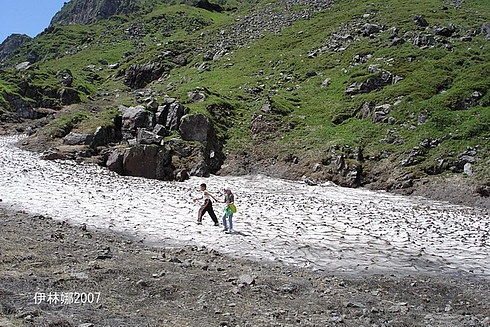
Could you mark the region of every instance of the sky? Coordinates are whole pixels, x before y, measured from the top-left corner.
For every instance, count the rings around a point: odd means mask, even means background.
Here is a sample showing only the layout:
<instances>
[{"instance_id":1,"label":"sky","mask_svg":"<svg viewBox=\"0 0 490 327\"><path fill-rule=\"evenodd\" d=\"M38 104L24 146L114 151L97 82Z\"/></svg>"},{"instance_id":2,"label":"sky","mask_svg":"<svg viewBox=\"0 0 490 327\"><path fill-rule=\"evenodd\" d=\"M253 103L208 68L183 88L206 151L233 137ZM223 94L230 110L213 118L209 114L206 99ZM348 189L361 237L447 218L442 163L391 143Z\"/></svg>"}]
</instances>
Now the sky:
<instances>
[{"instance_id":1,"label":"sky","mask_svg":"<svg viewBox=\"0 0 490 327\"><path fill-rule=\"evenodd\" d=\"M34 37L41 33L44 29L48 27L53 17L63 6L65 2L70 2L67 0L0 0L0 44L10 35L15 33L20 34L26 34L32 37Z\"/></svg>"}]
</instances>

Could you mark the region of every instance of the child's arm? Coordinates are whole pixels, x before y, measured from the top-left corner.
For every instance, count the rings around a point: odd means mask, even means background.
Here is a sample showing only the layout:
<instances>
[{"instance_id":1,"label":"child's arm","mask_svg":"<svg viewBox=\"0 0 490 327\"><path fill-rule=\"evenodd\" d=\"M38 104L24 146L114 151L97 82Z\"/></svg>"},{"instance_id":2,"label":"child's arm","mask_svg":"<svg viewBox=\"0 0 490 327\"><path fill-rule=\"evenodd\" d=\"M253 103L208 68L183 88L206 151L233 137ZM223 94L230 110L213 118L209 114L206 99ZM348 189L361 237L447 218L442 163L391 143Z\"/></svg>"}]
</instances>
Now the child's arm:
<instances>
[{"instance_id":1,"label":"child's arm","mask_svg":"<svg viewBox=\"0 0 490 327\"><path fill-rule=\"evenodd\" d=\"M213 199L214 199L215 202L220 202L215 198L217 197L215 197L210 193L207 191L205 191L204 194L208 195Z\"/></svg>"}]
</instances>

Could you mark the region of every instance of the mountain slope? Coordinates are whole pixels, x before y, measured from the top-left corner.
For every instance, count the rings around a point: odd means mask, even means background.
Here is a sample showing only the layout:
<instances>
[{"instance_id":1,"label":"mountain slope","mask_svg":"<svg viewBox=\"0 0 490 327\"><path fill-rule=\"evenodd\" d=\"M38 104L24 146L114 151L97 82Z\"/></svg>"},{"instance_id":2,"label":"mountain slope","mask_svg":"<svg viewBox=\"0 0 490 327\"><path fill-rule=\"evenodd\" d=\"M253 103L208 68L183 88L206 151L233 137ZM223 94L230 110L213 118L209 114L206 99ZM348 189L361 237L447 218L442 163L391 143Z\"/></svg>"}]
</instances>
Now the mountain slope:
<instances>
[{"instance_id":1,"label":"mountain slope","mask_svg":"<svg viewBox=\"0 0 490 327\"><path fill-rule=\"evenodd\" d=\"M72 0L53 20L53 26L24 46L6 61L1 76L3 119L13 110L31 118L42 116L35 108L46 107L59 111L66 105L81 102L97 113L123 105L147 104L149 97L161 102L166 96L178 100L192 114L202 113L212 121L224 158L219 173L240 173L261 172L287 178L307 177L311 180L331 180L344 186L366 186L410 193L435 177L465 177L479 198L490 194L489 150L490 124L490 56L487 51L490 33L488 7L481 1L413 1L405 5L393 0L374 5L352 0L334 1L273 1L241 2L221 1L219 5L203 9L202 3L179 4L155 1L99 1L93 3L84 19L68 13L78 3ZM63 127L60 136L97 124L71 124ZM93 15L95 9L104 4L115 4L106 16ZM28 71L9 68L22 61L32 62ZM205 101L193 101L188 94L203 94ZM82 120L95 120L99 115L86 114ZM65 98L60 97L60 90L73 95ZM67 74L71 83L63 86Z\"/></svg>"}]
</instances>

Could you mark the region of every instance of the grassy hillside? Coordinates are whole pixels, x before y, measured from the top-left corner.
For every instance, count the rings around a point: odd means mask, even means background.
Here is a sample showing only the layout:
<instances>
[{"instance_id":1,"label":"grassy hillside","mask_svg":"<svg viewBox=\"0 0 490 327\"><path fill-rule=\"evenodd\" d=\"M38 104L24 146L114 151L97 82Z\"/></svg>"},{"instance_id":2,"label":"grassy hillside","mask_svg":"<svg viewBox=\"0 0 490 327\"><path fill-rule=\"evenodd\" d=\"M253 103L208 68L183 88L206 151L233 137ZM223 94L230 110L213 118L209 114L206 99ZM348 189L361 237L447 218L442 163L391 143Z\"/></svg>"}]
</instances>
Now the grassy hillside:
<instances>
[{"instance_id":1,"label":"grassy hillside","mask_svg":"<svg viewBox=\"0 0 490 327\"><path fill-rule=\"evenodd\" d=\"M73 73L74 83L84 102L96 104L103 98L106 105L97 107L99 111L122 104L134 105L133 90L124 81L123 72L132 65L156 62L167 67L165 76L146 85L157 96L169 95L178 99L194 112L204 112L213 118L229 155L254 152L256 158L290 156L328 164L332 159L332 153L344 153L347 159L362 162L372 170L384 160L390 160L390 167L428 174L450 173L459 156L470 148L475 150L479 159L473 166L477 174L490 184L489 157L490 119L490 63L489 42L480 31L483 23L490 22L490 9L486 1L468 0L457 6L451 1L412 1L404 3L392 0L375 3L352 0L334 2L331 9L316 13L308 20L297 20L281 30L249 38L249 42L237 41L234 47L227 46L214 60L204 60L206 53L215 49L221 35L230 34L243 18L268 5L265 1L254 5L221 1L226 11L212 12L182 4L158 4L127 16L119 16L87 26L74 25L51 28L21 49L7 64L14 64L34 57L38 60L26 72L4 67L0 72L0 103L3 112L9 110L5 93L26 95L21 90L26 83L42 90L59 87L55 72L68 69ZM368 92L346 90L387 77L393 78L386 84ZM197 89L205 89L208 97L204 103L193 103L186 94ZM233 108L232 116L214 117L210 109L217 104ZM253 122L258 116L263 124L258 132L253 132ZM423 17L429 26L420 26L414 18ZM290 12L303 10L303 5L289 7Z\"/></svg>"}]
</instances>

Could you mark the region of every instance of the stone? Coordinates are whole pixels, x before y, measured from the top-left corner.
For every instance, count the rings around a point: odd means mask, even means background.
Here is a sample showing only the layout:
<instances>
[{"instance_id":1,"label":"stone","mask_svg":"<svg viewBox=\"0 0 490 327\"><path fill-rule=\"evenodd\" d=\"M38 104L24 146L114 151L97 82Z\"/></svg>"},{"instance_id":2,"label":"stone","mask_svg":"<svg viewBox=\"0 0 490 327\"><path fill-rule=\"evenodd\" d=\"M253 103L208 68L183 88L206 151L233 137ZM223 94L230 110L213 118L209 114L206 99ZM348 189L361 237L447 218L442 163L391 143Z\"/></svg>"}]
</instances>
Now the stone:
<instances>
[{"instance_id":1,"label":"stone","mask_svg":"<svg viewBox=\"0 0 490 327\"><path fill-rule=\"evenodd\" d=\"M122 131L131 131L136 132L137 128L143 128L150 129L154 126L153 122L154 116L143 106L138 106L134 107L120 107L120 111L122 112Z\"/></svg>"},{"instance_id":2,"label":"stone","mask_svg":"<svg viewBox=\"0 0 490 327\"><path fill-rule=\"evenodd\" d=\"M91 144L93 147L107 145L109 142L109 137L107 129L105 127L99 126L96 130L94 134L92 139Z\"/></svg>"},{"instance_id":3,"label":"stone","mask_svg":"<svg viewBox=\"0 0 490 327\"><path fill-rule=\"evenodd\" d=\"M422 27L427 27L429 25L425 18L420 15L415 15L413 18L413 20L417 26Z\"/></svg>"},{"instance_id":4,"label":"stone","mask_svg":"<svg viewBox=\"0 0 490 327\"><path fill-rule=\"evenodd\" d=\"M255 283L255 280L251 275L245 274L241 275L240 275L238 279L239 283L245 284L247 285L251 285Z\"/></svg>"},{"instance_id":5,"label":"stone","mask_svg":"<svg viewBox=\"0 0 490 327\"><path fill-rule=\"evenodd\" d=\"M68 158L65 155L54 149L50 149L42 153L41 158L44 160L63 160Z\"/></svg>"},{"instance_id":6,"label":"stone","mask_svg":"<svg viewBox=\"0 0 490 327\"><path fill-rule=\"evenodd\" d=\"M71 132L63 138L63 144L68 145L90 145L93 139L93 134L79 133L75 133Z\"/></svg>"},{"instance_id":7,"label":"stone","mask_svg":"<svg viewBox=\"0 0 490 327\"><path fill-rule=\"evenodd\" d=\"M184 116L180 126L179 131L183 140L190 141L194 141L205 142L208 138L208 134L211 128L211 123L209 119L205 115L201 114L192 115Z\"/></svg>"},{"instance_id":8,"label":"stone","mask_svg":"<svg viewBox=\"0 0 490 327\"><path fill-rule=\"evenodd\" d=\"M76 103L79 103L81 100L77 90L70 88L62 88L58 93L59 98L60 102L64 105L68 105Z\"/></svg>"},{"instance_id":9,"label":"stone","mask_svg":"<svg viewBox=\"0 0 490 327\"><path fill-rule=\"evenodd\" d=\"M108 157L105 163L106 167L110 170L115 172L119 174L123 174L123 168L124 150L120 149L114 149Z\"/></svg>"}]
</instances>

